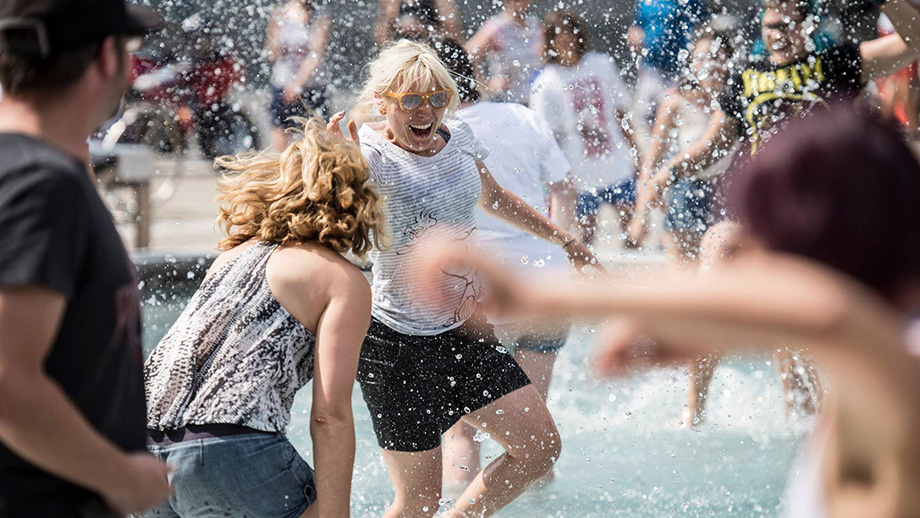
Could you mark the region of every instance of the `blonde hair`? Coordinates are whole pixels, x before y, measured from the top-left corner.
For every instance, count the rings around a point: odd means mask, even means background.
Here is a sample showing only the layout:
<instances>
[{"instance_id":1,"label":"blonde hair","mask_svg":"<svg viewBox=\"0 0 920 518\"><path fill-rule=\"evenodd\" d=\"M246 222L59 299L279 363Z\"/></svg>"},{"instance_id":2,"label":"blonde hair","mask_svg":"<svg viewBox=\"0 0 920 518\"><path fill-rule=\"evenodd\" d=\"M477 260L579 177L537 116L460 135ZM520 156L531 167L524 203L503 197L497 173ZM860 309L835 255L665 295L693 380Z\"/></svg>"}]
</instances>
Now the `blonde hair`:
<instances>
[{"instance_id":1,"label":"blonde hair","mask_svg":"<svg viewBox=\"0 0 920 518\"><path fill-rule=\"evenodd\" d=\"M451 100L447 108L447 113L454 112L459 105L458 87L448 68L439 58L435 51L427 45L403 39L387 46L369 66L369 76L362 92L361 98L368 102L374 102L375 95L380 96L388 92L402 92L415 85L431 84L452 91Z\"/></svg>"},{"instance_id":2,"label":"blonde hair","mask_svg":"<svg viewBox=\"0 0 920 518\"><path fill-rule=\"evenodd\" d=\"M316 241L340 253L351 251L361 258L375 245L381 248L386 240L384 226L383 200L375 188L368 185L369 170L358 145L326 130L323 121L313 118L297 120L304 128L280 156L258 153L217 158L216 165L226 171L218 185L220 193L217 199L221 204L217 221L228 236L219 242L220 250L226 250L254 238L270 243L285 244L306 241Z\"/></svg>"}]
</instances>

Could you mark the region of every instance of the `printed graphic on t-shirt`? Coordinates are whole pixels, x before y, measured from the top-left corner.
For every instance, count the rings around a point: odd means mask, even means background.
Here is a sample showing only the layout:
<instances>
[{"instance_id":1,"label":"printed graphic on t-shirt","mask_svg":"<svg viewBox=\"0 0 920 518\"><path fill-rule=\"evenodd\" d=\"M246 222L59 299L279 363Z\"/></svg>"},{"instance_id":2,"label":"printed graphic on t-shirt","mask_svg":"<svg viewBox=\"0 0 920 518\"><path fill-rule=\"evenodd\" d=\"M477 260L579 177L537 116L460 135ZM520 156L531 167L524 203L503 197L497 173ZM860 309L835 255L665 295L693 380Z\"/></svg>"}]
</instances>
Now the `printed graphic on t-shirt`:
<instances>
[{"instance_id":1,"label":"printed graphic on t-shirt","mask_svg":"<svg viewBox=\"0 0 920 518\"><path fill-rule=\"evenodd\" d=\"M751 154L756 153L762 144L787 121L801 116L818 107L827 107L834 101L851 101L857 96L862 86L862 65L859 47L847 44L830 48L823 53L810 55L803 59L785 66L775 66L765 59L752 62L739 74L733 78L719 103L726 113L742 122L745 127Z\"/></svg>"},{"instance_id":2,"label":"printed graphic on t-shirt","mask_svg":"<svg viewBox=\"0 0 920 518\"><path fill-rule=\"evenodd\" d=\"M464 321L474 313L477 304L484 292L482 283L479 277L478 270L468 266L460 266L460 269L441 269L442 273L451 278L460 281L458 288L458 305L452 317L443 324L448 327ZM455 249L464 253L469 253L470 246L476 246L471 237L475 231L474 227L463 235L458 237L446 245L451 249Z\"/></svg>"},{"instance_id":3,"label":"printed graphic on t-shirt","mask_svg":"<svg viewBox=\"0 0 920 518\"><path fill-rule=\"evenodd\" d=\"M822 57L817 57L811 62L802 62L773 71L745 70L742 75L744 97L750 100L745 112L745 120L749 127L755 129L752 138L752 153L756 153L759 143L769 138L776 126L784 120L798 117L817 105L827 107L829 102L816 91L820 85L826 81Z\"/></svg>"},{"instance_id":4,"label":"printed graphic on t-shirt","mask_svg":"<svg viewBox=\"0 0 920 518\"><path fill-rule=\"evenodd\" d=\"M414 222L405 228L403 233L407 240L402 250L396 250L396 255L404 255L411 252L418 239L422 237L429 230L437 226L438 220L434 215L434 212L429 210L422 210L415 218Z\"/></svg>"},{"instance_id":5,"label":"printed graphic on t-shirt","mask_svg":"<svg viewBox=\"0 0 920 518\"><path fill-rule=\"evenodd\" d=\"M577 128L584 144L585 158L593 158L606 155L611 152L611 140L607 131L608 125L607 114L603 95L601 90L602 86L599 80L593 77L589 77L574 82L571 97L578 122Z\"/></svg>"}]
</instances>

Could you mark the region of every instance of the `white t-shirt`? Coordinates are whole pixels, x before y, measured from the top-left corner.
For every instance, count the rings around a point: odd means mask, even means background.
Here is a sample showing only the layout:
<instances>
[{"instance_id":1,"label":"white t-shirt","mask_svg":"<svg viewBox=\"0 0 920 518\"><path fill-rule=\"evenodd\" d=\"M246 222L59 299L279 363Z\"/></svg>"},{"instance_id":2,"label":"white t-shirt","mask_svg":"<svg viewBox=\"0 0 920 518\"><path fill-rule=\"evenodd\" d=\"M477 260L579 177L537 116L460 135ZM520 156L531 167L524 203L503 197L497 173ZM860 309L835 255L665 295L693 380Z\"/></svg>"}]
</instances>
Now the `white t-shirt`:
<instances>
[{"instance_id":1,"label":"white t-shirt","mask_svg":"<svg viewBox=\"0 0 920 518\"><path fill-rule=\"evenodd\" d=\"M478 137L489 144L490 155L484 162L499 185L520 197L544 216L549 217L549 197L546 184L564 180L570 169L569 163L556 142L552 131L548 124L532 110L520 104L481 102L457 112L458 117L468 124ZM477 210L477 239L481 246L500 260L523 271L539 273L568 267L565 254L560 248L489 215L481 210Z\"/></svg>"},{"instance_id":2,"label":"white t-shirt","mask_svg":"<svg viewBox=\"0 0 920 518\"><path fill-rule=\"evenodd\" d=\"M367 124L359 130L362 152L370 168L371 179L385 198L386 224L392 239L391 247L385 250L373 249L369 255L373 263L373 297L372 316L401 334L432 336L460 326L472 315L482 293L482 285L475 270L444 271L435 285L419 283L419 275L427 266L433 252L439 252L447 248L475 247L474 234L476 226L475 210L481 196L481 178L475 163L486 159L488 152L466 123L458 120L444 121L451 135L449 141L439 153L431 157L420 156L405 150L388 141Z\"/></svg>"},{"instance_id":3,"label":"white t-shirt","mask_svg":"<svg viewBox=\"0 0 920 518\"><path fill-rule=\"evenodd\" d=\"M572 171L579 189L585 191L617 184L634 176L635 168L616 116L617 110L627 110L629 106L628 92L611 57L595 52L588 52L577 66L565 67L555 64L548 64L536 79L531 90L530 106L549 123L559 143L572 165Z\"/></svg>"}]
</instances>

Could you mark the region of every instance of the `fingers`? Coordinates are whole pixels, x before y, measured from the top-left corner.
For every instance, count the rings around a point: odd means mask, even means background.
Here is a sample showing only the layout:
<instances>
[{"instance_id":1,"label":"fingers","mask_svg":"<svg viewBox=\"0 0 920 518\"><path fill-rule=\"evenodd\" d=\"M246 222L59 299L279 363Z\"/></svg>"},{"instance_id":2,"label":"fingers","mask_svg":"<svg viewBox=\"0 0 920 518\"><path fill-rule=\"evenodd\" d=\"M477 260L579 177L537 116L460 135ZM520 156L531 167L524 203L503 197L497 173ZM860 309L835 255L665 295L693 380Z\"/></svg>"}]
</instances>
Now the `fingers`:
<instances>
[{"instance_id":1,"label":"fingers","mask_svg":"<svg viewBox=\"0 0 920 518\"><path fill-rule=\"evenodd\" d=\"M355 143L359 143L358 128L356 122L352 119L348 124L348 128L351 140L355 142Z\"/></svg>"},{"instance_id":2,"label":"fingers","mask_svg":"<svg viewBox=\"0 0 920 518\"><path fill-rule=\"evenodd\" d=\"M344 119L345 115L345 111L342 111L335 114L331 119L327 125L327 130L339 135L344 136L341 131L340 122Z\"/></svg>"}]
</instances>

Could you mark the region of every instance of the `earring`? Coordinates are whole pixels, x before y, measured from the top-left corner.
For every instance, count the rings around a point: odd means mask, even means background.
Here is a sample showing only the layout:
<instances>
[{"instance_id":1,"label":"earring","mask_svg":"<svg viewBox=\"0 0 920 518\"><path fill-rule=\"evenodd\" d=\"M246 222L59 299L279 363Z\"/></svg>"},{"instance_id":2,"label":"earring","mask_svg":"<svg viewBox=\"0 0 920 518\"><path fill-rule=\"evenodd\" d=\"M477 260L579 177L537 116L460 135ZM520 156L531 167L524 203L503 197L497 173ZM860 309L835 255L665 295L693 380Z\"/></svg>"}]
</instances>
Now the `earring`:
<instances>
[{"instance_id":1,"label":"earring","mask_svg":"<svg viewBox=\"0 0 920 518\"><path fill-rule=\"evenodd\" d=\"M380 110L380 114L384 115L386 114L386 110L385 108L381 108Z\"/></svg>"}]
</instances>

